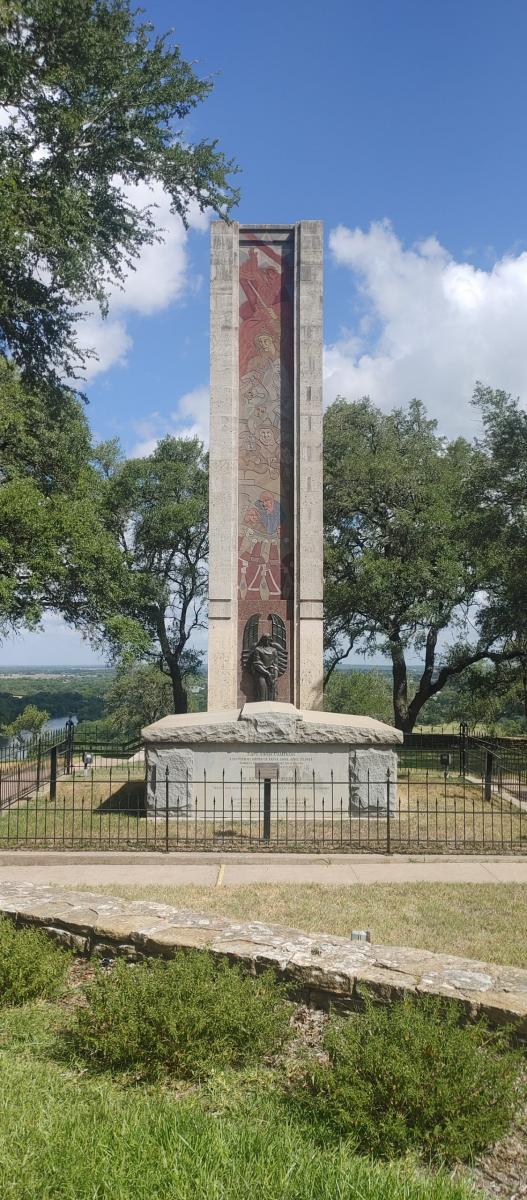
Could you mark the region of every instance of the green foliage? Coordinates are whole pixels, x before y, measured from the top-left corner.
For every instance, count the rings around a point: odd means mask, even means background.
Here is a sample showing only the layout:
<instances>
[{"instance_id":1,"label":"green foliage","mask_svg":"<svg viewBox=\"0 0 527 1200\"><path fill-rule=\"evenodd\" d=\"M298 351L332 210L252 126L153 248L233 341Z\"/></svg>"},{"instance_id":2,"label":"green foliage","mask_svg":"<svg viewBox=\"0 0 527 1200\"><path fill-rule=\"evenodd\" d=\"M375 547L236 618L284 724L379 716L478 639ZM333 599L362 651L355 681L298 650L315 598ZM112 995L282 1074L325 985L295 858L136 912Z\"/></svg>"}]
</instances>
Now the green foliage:
<instances>
[{"instance_id":1,"label":"green foliage","mask_svg":"<svg viewBox=\"0 0 527 1200\"><path fill-rule=\"evenodd\" d=\"M382 649L392 660L395 725L411 731L424 704L452 678L479 661L499 662L518 658L522 643L510 644L511 620L506 618L509 634L489 619L491 607L482 599L494 580L502 578L498 569L504 555L495 531L500 527L494 513L491 489L486 513L484 499L487 474L496 446L471 446L461 439L450 443L436 433L436 422L428 419L423 405L414 399L407 407L385 415L366 399L350 404L340 398L326 411L324 446L326 628L329 668L345 658L354 644L367 652ZM410 679L406 661L409 653L422 655L423 664L413 695L409 694ZM437 644L440 633L453 628L457 640L438 663ZM478 641L466 613L477 604Z\"/></svg>"},{"instance_id":2,"label":"green foliage","mask_svg":"<svg viewBox=\"0 0 527 1200\"><path fill-rule=\"evenodd\" d=\"M159 37L127 0L4 0L0 5L0 106L6 119L0 128L0 512L0 634L22 625L36 627L45 609L56 610L83 629L106 620L122 643L127 614L122 611L120 583L121 558L101 519L87 421L74 389L92 352L84 349L79 333L83 315L97 305L105 314L109 290L122 283L143 247L159 237L154 220L155 203L162 189L170 198L171 211L187 222L190 207L226 215L238 197L229 180L233 168L213 141L194 141L184 122L212 89L211 81L199 79L169 34ZM133 637L147 651L150 631L141 632L136 620Z\"/></svg>"},{"instance_id":3,"label":"green foliage","mask_svg":"<svg viewBox=\"0 0 527 1200\"><path fill-rule=\"evenodd\" d=\"M527 553L527 416L519 401L501 390L495 390L478 383L474 395L474 404L479 409L485 433L478 446L479 454L474 503L486 550L483 583L488 599L479 621L482 635L487 641L494 640L509 650L518 647L517 672L521 678L527 666L527 588L525 568ZM523 692L524 715L527 719L527 691Z\"/></svg>"},{"instance_id":4,"label":"green foliage","mask_svg":"<svg viewBox=\"0 0 527 1200\"><path fill-rule=\"evenodd\" d=\"M477 726L490 733L498 730L505 734L525 733L525 717L526 669L511 661L495 665L478 664L466 670L459 679L459 686L452 691L449 700L450 715L447 719L467 722L470 728Z\"/></svg>"},{"instance_id":5,"label":"green foliage","mask_svg":"<svg viewBox=\"0 0 527 1200\"><path fill-rule=\"evenodd\" d=\"M327 711L366 715L387 723L393 722L392 691L390 677L380 672L351 670L335 670L324 688L324 707Z\"/></svg>"},{"instance_id":6,"label":"green foliage","mask_svg":"<svg viewBox=\"0 0 527 1200\"><path fill-rule=\"evenodd\" d=\"M49 718L49 713L45 710L40 710L34 705L27 705L19 715L6 729L6 734L18 737L21 733L29 732L34 735L40 733L42 727Z\"/></svg>"},{"instance_id":7,"label":"green foliage","mask_svg":"<svg viewBox=\"0 0 527 1200\"><path fill-rule=\"evenodd\" d=\"M101 447L99 466L99 493L107 527L114 539L117 572L121 582L120 605L105 619L104 612L100 624L103 639L128 666L134 658L162 666L170 677L172 686L172 711L181 712L188 708L185 679L196 672L201 657L187 647L193 631L203 626L208 552L208 460L200 442L195 439L165 437L148 458L122 460L115 443ZM149 681L156 687L160 677L152 675Z\"/></svg>"},{"instance_id":8,"label":"green foliage","mask_svg":"<svg viewBox=\"0 0 527 1200\"><path fill-rule=\"evenodd\" d=\"M356 1151L382 1158L396 1157L410 1151L420 1152L424 1157L449 1161L470 1159L506 1132L520 1097L519 1077L520 1055L509 1048L505 1032L493 1033L482 1023L460 1026L457 1006L432 997L416 1002L406 1000L384 1008L368 1004L364 1014L344 1019L333 1018L323 1041L329 1056L329 1064L316 1063L310 1070L306 1090L299 1094L301 1108L321 1123L324 1130L349 1138Z\"/></svg>"},{"instance_id":9,"label":"green foliage","mask_svg":"<svg viewBox=\"0 0 527 1200\"><path fill-rule=\"evenodd\" d=\"M101 718L104 710L104 698L115 676L112 669L90 670L63 668L53 673L43 670L32 671L27 669L0 671L0 722L10 723L16 719L28 702L40 708L45 708L52 718L66 718L70 715L76 715L80 721Z\"/></svg>"},{"instance_id":10,"label":"green foliage","mask_svg":"<svg viewBox=\"0 0 527 1200\"><path fill-rule=\"evenodd\" d=\"M193 142L183 122L211 91L211 81L198 79L170 35L154 37L153 26L140 20L141 10L131 10L129 0L5 0L0 7L0 102L10 115L0 137L0 346L34 379L46 379L54 387L60 375L73 377L85 358L75 335L80 306L94 300L104 312L108 287L120 281L143 245L155 239L151 204L143 192L134 194L134 185L162 186L170 196L172 211L186 220L190 205L225 212L238 200L227 176L234 169L212 141Z\"/></svg>"},{"instance_id":11,"label":"green foliage","mask_svg":"<svg viewBox=\"0 0 527 1200\"><path fill-rule=\"evenodd\" d=\"M19 1005L36 998L50 999L59 994L63 987L71 956L65 951L56 947L44 933L32 928L16 929L13 923L5 918L0 918L0 1006Z\"/></svg>"},{"instance_id":12,"label":"green foliage","mask_svg":"<svg viewBox=\"0 0 527 1200\"><path fill-rule=\"evenodd\" d=\"M82 404L63 390L50 394L43 385L25 383L17 369L0 356L0 572L0 635L20 626L35 627L46 608L61 612L66 619L85 627L94 606L107 613L118 609L120 560L115 552L113 539L103 524L100 499L96 488L98 478L90 462L91 450L90 433Z\"/></svg>"},{"instance_id":13,"label":"green foliage","mask_svg":"<svg viewBox=\"0 0 527 1200\"><path fill-rule=\"evenodd\" d=\"M119 960L109 976L101 971L87 990L87 1006L79 1009L72 1035L74 1048L87 1061L101 1068L129 1069L142 1078L155 1078L167 1072L179 1079L200 1079L214 1071L255 1062L278 1049L288 1037L290 1012L283 990L269 971L255 979L243 974L239 967L216 961L207 952L181 953L171 962L155 960L133 967Z\"/></svg>"},{"instance_id":14,"label":"green foliage","mask_svg":"<svg viewBox=\"0 0 527 1200\"><path fill-rule=\"evenodd\" d=\"M125 735L137 731L171 712L173 699L170 678L154 665L146 664L134 664L128 667L123 666L118 670L105 698L105 710L108 717L107 727L114 733Z\"/></svg>"}]
</instances>

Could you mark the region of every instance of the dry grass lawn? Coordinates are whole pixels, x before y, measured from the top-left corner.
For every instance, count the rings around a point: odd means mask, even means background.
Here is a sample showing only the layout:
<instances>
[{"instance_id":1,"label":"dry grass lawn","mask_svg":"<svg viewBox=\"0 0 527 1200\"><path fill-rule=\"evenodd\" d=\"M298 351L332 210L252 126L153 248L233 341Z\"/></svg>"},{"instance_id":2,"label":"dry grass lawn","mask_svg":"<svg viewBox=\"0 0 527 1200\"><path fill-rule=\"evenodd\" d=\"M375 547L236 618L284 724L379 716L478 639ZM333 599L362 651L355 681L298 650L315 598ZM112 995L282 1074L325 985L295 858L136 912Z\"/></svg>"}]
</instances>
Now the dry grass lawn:
<instances>
[{"instance_id":1,"label":"dry grass lawn","mask_svg":"<svg viewBox=\"0 0 527 1200\"><path fill-rule=\"evenodd\" d=\"M83 847L156 849L168 846L173 849L267 849L390 850L404 853L424 849L433 852L480 852L502 850L515 853L527 851L527 812L510 803L506 796L494 795L487 801L480 785L466 778L429 776L419 771L400 772L397 794L397 806L388 825L384 812L364 811L359 815L349 811L347 790L342 795L338 784L323 807L282 795L279 812L272 796L269 843L263 843L263 807L258 792L244 796L243 808L232 784L224 794L215 794L215 784L209 784L207 799L207 820L203 820L201 798L191 813L171 816L166 823L161 811L156 819L146 818L144 806L144 767L136 763L131 770L120 768L58 780L56 801L50 801L45 789L5 808L0 815L0 846L5 849L18 846Z\"/></svg>"},{"instance_id":2,"label":"dry grass lawn","mask_svg":"<svg viewBox=\"0 0 527 1200\"><path fill-rule=\"evenodd\" d=\"M406 945L523 967L527 966L527 886L519 884L417 884L350 885L345 887L322 885L260 885L221 887L107 886L87 889L134 899L158 900L179 907L240 918L282 923L306 930L348 935L352 929L370 929L373 942L397 945Z\"/></svg>"}]
</instances>

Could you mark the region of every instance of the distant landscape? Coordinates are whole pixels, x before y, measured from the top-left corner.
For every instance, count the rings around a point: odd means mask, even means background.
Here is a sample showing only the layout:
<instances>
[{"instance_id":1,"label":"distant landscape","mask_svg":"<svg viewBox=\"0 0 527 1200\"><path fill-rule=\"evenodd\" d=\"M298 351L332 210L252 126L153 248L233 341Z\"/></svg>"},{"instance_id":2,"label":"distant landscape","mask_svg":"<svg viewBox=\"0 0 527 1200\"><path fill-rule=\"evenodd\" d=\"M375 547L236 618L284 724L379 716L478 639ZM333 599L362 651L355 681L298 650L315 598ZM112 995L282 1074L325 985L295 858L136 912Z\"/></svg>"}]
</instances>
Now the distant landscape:
<instances>
[{"instance_id":1,"label":"distant landscape","mask_svg":"<svg viewBox=\"0 0 527 1200\"><path fill-rule=\"evenodd\" d=\"M113 668L67 667L51 666L33 668L13 666L0 670L0 725L7 725L14 721L30 703L49 713L50 720L67 719L70 715L81 721L96 721L103 718L105 709L105 695L115 675Z\"/></svg>"},{"instance_id":2,"label":"distant landscape","mask_svg":"<svg viewBox=\"0 0 527 1200\"><path fill-rule=\"evenodd\" d=\"M86 730L104 736L111 728L107 698L117 673L113 666L68 666L51 664L46 666L32 667L14 665L0 669L0 729L14 721L29 704L49 713L47 727L72 717ZM326 707L339 711L360 712L393 722L393 712L391 704L392 674L390 665L361 663L340 667L334 674L326 691ZM453 731L465 717L463 692L459 681L452 680L422 709L422 718L417 728ZM499 716L478 721L478 728L514 735L525 733L525 719L520 701L504 702ZM196 711L204 710L207 704L206 667L206 662L188 683L190 707ZM416 664L408 667L409 682L415 686L421 670Z\"/></svg>"}]
</instances>

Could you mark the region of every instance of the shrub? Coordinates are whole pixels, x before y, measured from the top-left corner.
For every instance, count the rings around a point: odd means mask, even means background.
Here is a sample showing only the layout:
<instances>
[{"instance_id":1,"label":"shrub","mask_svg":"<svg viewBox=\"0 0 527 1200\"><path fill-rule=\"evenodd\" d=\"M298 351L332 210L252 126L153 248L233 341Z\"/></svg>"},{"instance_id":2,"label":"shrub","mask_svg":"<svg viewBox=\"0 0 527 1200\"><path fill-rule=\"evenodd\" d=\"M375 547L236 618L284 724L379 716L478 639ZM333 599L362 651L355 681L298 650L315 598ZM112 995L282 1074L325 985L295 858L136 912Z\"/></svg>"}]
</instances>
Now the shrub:
<instances>
[{"instance_id":1,"label":"shrub","mask_svg":"<svg viewBox=\"0 0 527 1200\"><path fill-rule=\"evenodd\" d=\"M330 1131L351 1139L356 1150L382 1158L395 1157L414 1149L427 1157L448 1161L468 1159L502 1135L507 1129L519 1098L519 1052L511 1050L505 1032L491 1032L483 1022L461 1026L456 1005L430 997L416 1003L406 999L386 1009L368 1004L363 1014L330 1020L324 1042L330 1062L313 1066L304 1091L296 1092L302 1108Z\"/></svg>"},{"instance_id":2,"label":"shrub","mask_svg":"<svg viewBox=\"0 0 527 1200\"><path fill-rule=\"evenodd\" d=\"M78 1011L72 1033L74 1047L83 1058L100 1067L130 1069L143 1078L156 1078L166 1070L181 1079L199 1079L218 1069L252 1063L276 1050L288 1037L290 1012L282 985L278 985L269 971L255 979L243 974L240 968L215 959L207 952L194 951L180 954L172 961L153 960L133 967L120 960L109 975L99 970L95 981L86 989L87 1005Z\"/></svg>"},{"instance_id":3,"label":"shrub","mask_svg":"<svg viewBox=\"0 0 527 1200\"><path fill-rule=\"evenodd\" d=\"M17 1005L38 998L54 998L63 987L71 956L68 952L54 945L45 933L34 928L17 929L9 919L0 918L0 1005Z\"/></svg>"}]
</instances>

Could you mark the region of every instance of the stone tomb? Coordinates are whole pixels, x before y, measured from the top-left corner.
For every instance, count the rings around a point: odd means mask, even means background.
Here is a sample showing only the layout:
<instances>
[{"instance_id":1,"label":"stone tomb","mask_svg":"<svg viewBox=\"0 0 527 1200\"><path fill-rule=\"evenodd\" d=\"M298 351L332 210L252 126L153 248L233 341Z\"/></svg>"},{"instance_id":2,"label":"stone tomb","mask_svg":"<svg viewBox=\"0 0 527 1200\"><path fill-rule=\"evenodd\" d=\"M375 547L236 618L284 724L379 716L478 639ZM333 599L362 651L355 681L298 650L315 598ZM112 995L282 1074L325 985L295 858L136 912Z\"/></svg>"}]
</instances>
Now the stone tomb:
<instances>
[{"instance_id":1,"label":"stone tomb","mask_svg":"<svg viewBox=\"0 0 527 1200\"><path fill-rule=\"evenodd\" d=\"M393 810L396 804L397 746L403 735L392 727L371 718L295 708L291 703L255 702L233 710L168 716L143 729L147 760L147 803L150 814L165 814L167 806L171 813L190 814L198 820L259 819L262 811L265 781L270 781L270 802L273 815L307 816L322 815L322 809L333 816Z\"/></svg>"}]
</instances>

